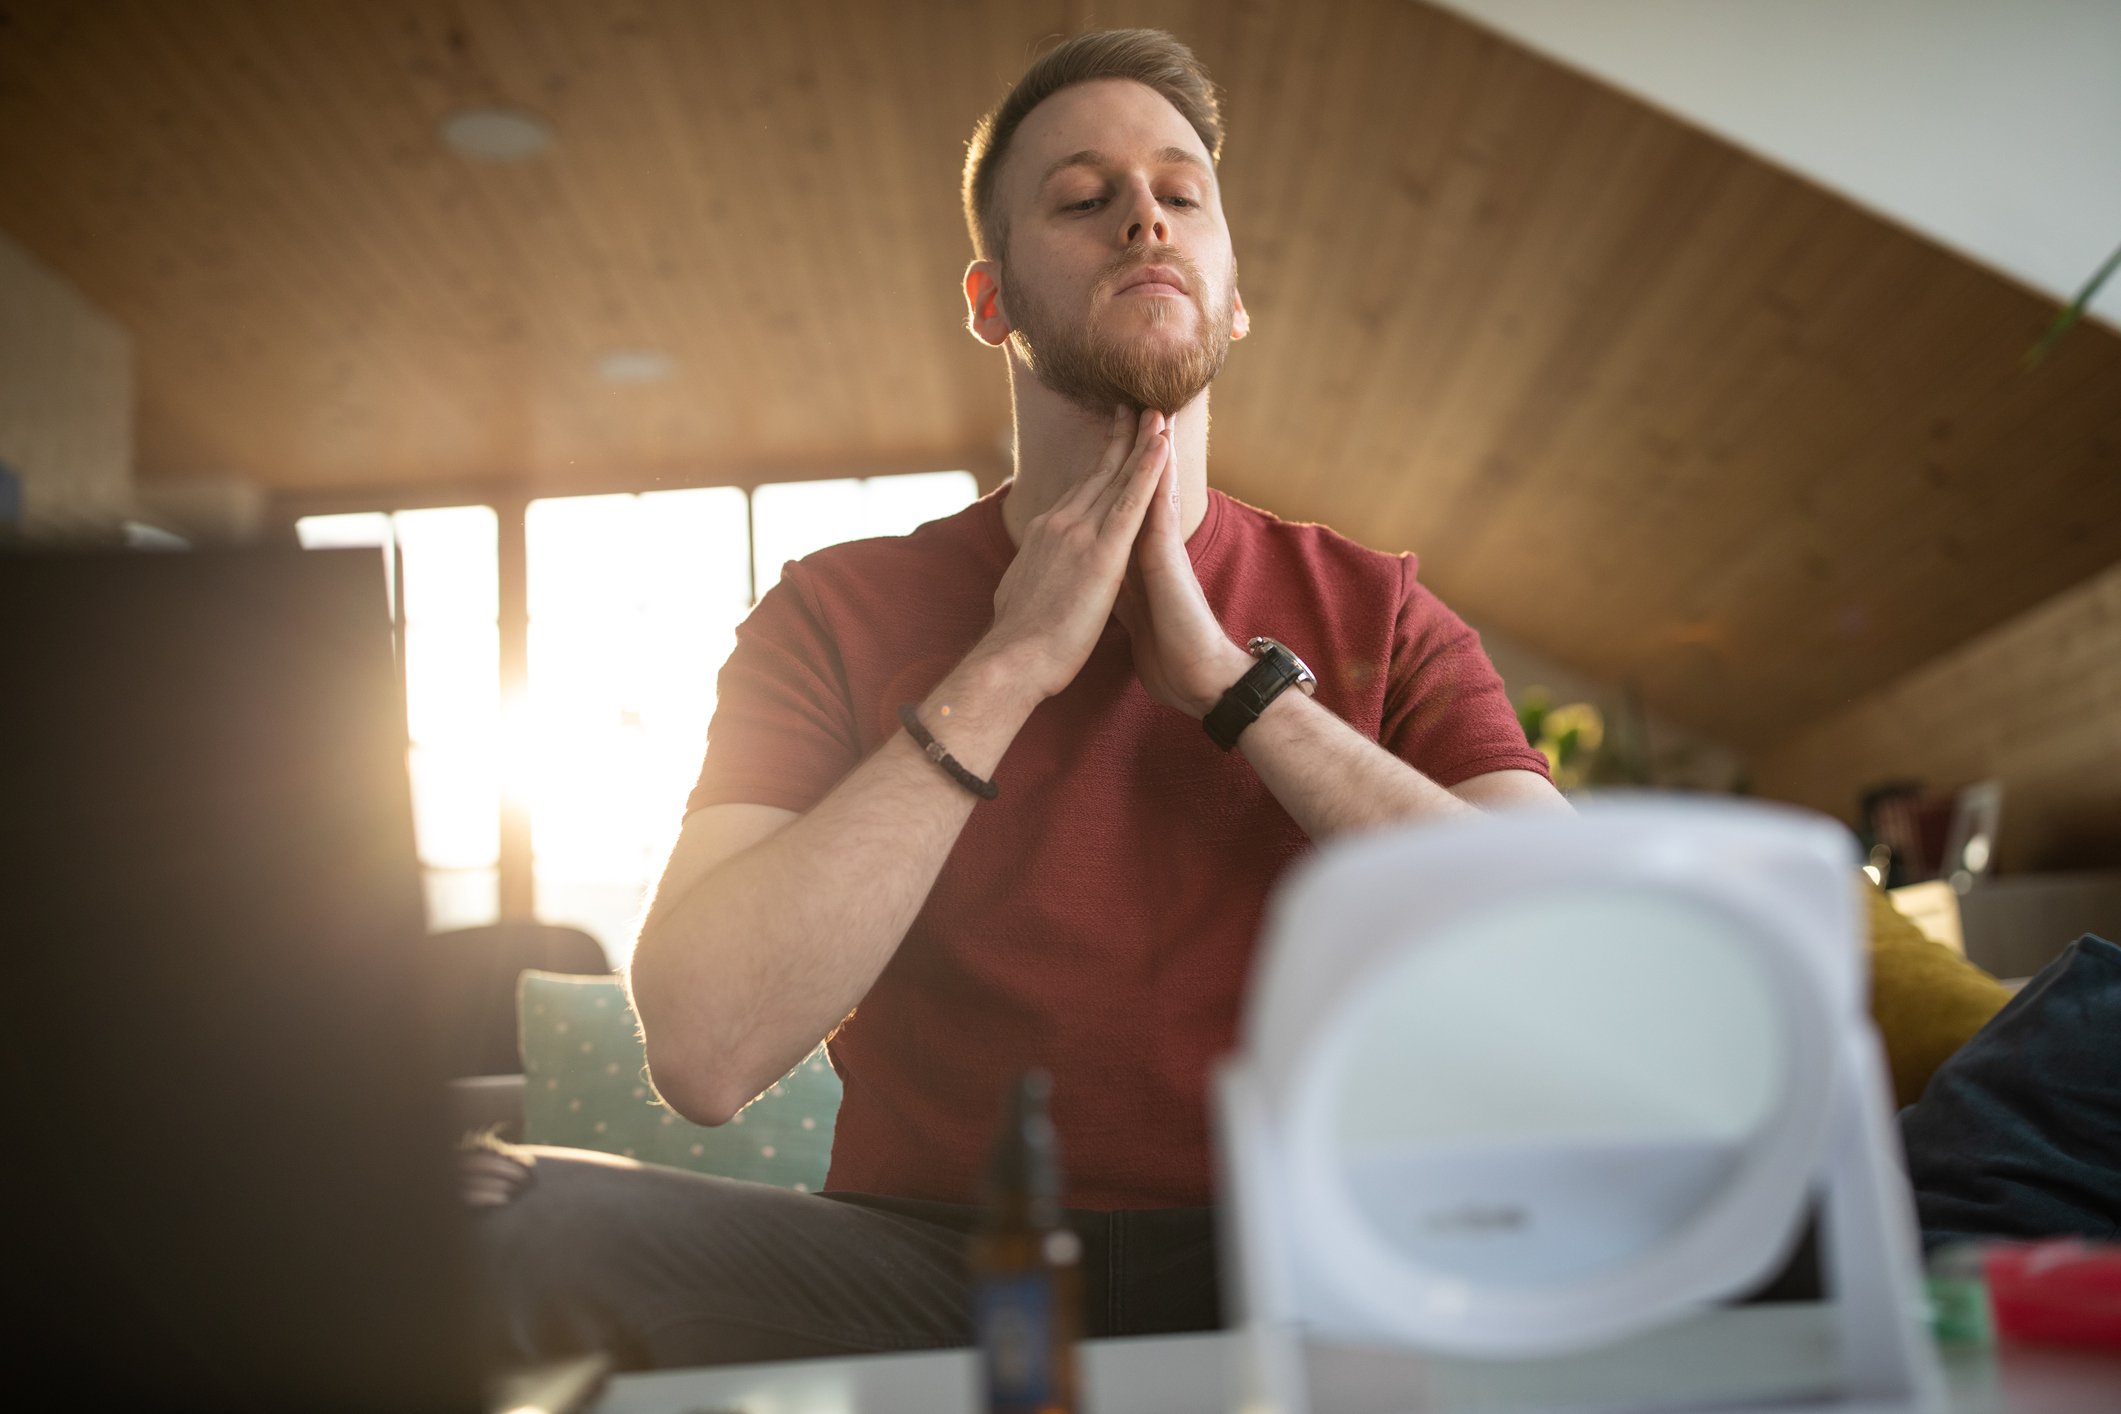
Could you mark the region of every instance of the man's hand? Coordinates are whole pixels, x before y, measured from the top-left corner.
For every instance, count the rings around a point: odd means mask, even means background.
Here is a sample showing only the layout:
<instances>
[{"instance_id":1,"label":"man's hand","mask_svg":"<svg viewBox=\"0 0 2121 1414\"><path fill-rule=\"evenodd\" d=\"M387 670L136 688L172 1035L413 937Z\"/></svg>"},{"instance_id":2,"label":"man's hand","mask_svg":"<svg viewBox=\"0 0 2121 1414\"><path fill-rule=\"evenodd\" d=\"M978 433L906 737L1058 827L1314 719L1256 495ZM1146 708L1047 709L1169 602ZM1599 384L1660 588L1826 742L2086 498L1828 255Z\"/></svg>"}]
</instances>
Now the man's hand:
<instances>
[{"instance_id":1,"label":"man's hand","mask_svg":"<svg viewBox=\"0 0 2121 1414\"><path fill-rule=\"evenodd\" d=\"M458 1146L457 1173L460 1200L471 1207L499 1207L511 1202L532 1181L535 1159L494 1138L490 1134L468 1138Z\"/></svg>"},{"instance_id":2,"label":"man's hand","mask_svg":"<svg viewBox=\"0 0 2121 1414\"><path fill-rule=\"evenodd\" d=\"M1204 597L1185 547L1180 514L1176 455L1165 457L1165 467L1136 543L1116 611L1131 635L1136 673L1152 700L1197 718L1203 718L1251 665L1250 655L1227 636Z\"/></svg>"},{"instance_id":3,"label":"man's hand","mask_svg":"<svg viewBox=\"0 0 2121 1414\"><path fill-rule=\"evenodd\" d=\"M1163 413L1150 409L1136 418L1123 407L1116 412L1107 447L1093 471L1056 504L1027 523L1020 548L995 593L995 622L973 655L1008 658L1026 686L1049 698L1067 687L1087 660L1111 615L1136 539L1160 479L1172 474L1169 433Z\"/></svg>"}]
</instances>

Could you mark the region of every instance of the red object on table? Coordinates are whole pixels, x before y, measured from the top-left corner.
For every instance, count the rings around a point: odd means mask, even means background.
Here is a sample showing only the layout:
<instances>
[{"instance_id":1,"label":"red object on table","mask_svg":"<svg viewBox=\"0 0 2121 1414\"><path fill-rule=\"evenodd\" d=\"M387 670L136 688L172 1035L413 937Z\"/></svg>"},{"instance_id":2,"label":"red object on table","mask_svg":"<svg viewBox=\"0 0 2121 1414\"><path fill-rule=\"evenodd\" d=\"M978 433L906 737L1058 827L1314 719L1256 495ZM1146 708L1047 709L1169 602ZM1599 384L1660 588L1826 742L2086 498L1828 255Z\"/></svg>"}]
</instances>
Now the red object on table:
<instances>
[{"instance_id":1,"label":"red object on table","mask_svg":"<svg viewBox=\"0 0 2121 1414\"><path fill-rule=\"evenodd\" d=\"M2085 1345L2121 1350L2121 1244L2099 1244L2072 1238L1994 1247L1985 1254L1984 1273L1996 1329L2001 1336L2028 1342Z\"/></svg>"}]
</instances>

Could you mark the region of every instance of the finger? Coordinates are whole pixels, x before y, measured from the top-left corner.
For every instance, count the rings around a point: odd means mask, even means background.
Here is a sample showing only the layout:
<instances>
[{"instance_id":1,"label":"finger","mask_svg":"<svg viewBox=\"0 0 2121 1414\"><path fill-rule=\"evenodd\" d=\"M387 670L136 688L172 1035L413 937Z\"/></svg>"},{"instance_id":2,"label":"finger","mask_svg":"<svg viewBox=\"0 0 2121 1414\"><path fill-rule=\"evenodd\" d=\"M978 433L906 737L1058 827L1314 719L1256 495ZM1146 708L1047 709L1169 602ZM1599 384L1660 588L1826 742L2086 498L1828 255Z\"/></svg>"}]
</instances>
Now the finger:
<instances>
[{"instance_id":1,"label":"finger","mask_svg":"<svg viewBox=\"0 0 2121 1414\"><path fill-rule=\"evenodd\" d=\"M1152 448L1162 424L1162 413L1149 408L1130 420L1122 454L1116 463L1104 465L1085 483L1095 491L1090 500L1093 506L1110 496L1115 483L1124 482L1129 471L1140 457Z\"/></svg>"},{"instance_id":2,"label":"finger","mask_svg":"<svg viewBox=\"0 0 2121 1414\"><path fill-rule=\"evenodd\" d=\"M518 1155L481 1143L475 1147L460 1150L458 1160L459 1180L467 1184L504 1186L514 1190L527 1185L532 1175L531 1165Z\"/></svg>"},{"instance_id":3,"label":"finger","mask_svg":"<svg viewBox=\"0 0 2121 1414\"><path fill-rule=\"evenodd\" d=\"M1145 434L1146 417L1137 417L1122 403L1117 406L1106 445L1092 471L1062 500L1061 505L1075 508L1092 503L1127 462L1130 450L1138 448Z\"/></svg>"},{"instance_id":4,"label":"finger","mask_svg":"<svg viewBox=\"0 0 2121 1414\"><path fill-rule=\"evenodd\" d=\"M1132 569L1140 584L1142 602L1146 612L1160 621L1179 606L1170 599L1175 590L1182 598L1186 582L1192 579L1190 560L1179 533L1179 518L1170 507L1170 483L1175 482L1175 474L1167 472L1151 493L1153 503L1136 538L1132 558Z\"/></svg>"},{"instance_id":5,"label":"finger","mask_svg":"<svg viewBox=\"0 0 2121 1414\"><path fill-rule=\"evenodd\" d=\"M519 1180L506 1179L490 1174L466 1174L459 1176L458 1187L465 1200L498 1203L510 1201L528 1185Z\"/></svg>"},{"instance_id":6,"label":"finger","mask_svg":"<svg viewBox=\"0 0 2121 1414\"><path fill-rule=\"evenodd\" d=\"M1092 514L1101 517L1100 530L1117 529L1131 540L1138 531L1156 482L1170 453L1168 429L1160 426L1111 481L1092 508Z\"/></svg>"},{"instance_id":7,"label":"finger","mask_svg":"<svg viewBox=\"0 0 2121 1414\"><path fill-rule=\"evenodd\" d=\"M1115 417L1105 452L1100 461L1100 470L1108 473L1123 465L1129 451L1139 440L1143 427L1143 418L1122 403L1116 406Z\"/></svg>"},{"instance_id":8,"label":"finger","mask_svg":"<svg viewBox=\"0 0 2121 1414\"><path fill-rule=\"evenodd\" d=\"M1113 614L1132 637L1136 636L1145 616L1141 613L1139 591L1131 570L1123 579L1114 601Z\"/></svg>"},{"instance_id":9,"label":"finger","mask_svg":"<svg viewBox=\"0 0 2121 1414\"><path fill-rule=\"evenodd\" d=\"M465 1165L458 1175L458 1188L464 1202L477 1206L499 1206L510 1201L527 1186L529 1173L519 1164L510 1164L505 1168L493 1165Z\"/></svg>"},{"instance_id":10,"label":"finger","mask_svg":"<svg viewBox=\"0 0 2121 1414\"><path fill-rule=\"evenodd\" d=\"M1096 516L1102 499L1108 496L1114 481L1124 481L1128 467L1156 437L1156 412L1131 413L1123 405L1096 469L1078 483L1063 505Z\"/></svg>"},{"instance_id":11,"label":"finger","mask_svg":"<svg viewBox=\"0 0 2121 1414\"><path fill-rule=\"evenodd\" d=\"M1134 469L1121 498L1116 499L1113 518L1124 525L1124 534L1130 542L1139 537L1142 522L1155 505L1158 487L1166 475L1174 473L1175 461L1167 430L1159 435L1158 441L1138 468Z\"/></svg>"},{"instance_id":12,"label":"finger","mask_svg":"<svg viewBox=\"0 0 2121 1414\"><path fill-rule=\"evenodd\" d=\"M1176 451L1174 445L1163 459L1163 468L1155 487L1153 497L1144 517L1143 532L1145 536L1167 537L1182 543Z\"/></svg>"},{"instance_id":13,"label":"finger","mask_svg":"<svg viewBox=\"0 0 2121 1414\"><path fill-rule=\"evenodd\" d=\"M1183 524L1177 504L1178 486L1175 455L1155 491L1155 506L1146 518L1132 557L1133 572L1140 578L1144 608L1160 623L1197 623L1214 620L1182 537Z\"/></svg>"}]
</instances>

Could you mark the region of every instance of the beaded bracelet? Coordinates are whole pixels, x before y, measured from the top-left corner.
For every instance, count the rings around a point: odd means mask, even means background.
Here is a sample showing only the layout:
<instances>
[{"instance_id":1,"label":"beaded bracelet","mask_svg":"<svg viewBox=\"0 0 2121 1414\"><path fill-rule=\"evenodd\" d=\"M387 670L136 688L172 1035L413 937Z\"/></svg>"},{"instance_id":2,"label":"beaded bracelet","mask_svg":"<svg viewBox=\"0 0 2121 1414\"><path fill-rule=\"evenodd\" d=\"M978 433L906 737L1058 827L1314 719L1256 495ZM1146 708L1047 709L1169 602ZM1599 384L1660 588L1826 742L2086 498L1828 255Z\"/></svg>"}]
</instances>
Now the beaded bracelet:
<instances>
[{"instance_id":1,"label":"beaded bracelet","mask_svg":"<svg viewBox=\"0 0 2121 1414\"><path fill-rule=\"evenodd\" d=\"M914 704L903 704L899 710L900 721L928 758L943 769L952 779L983 800L993 800L999 795L998 786L991 781L980 778L956 761L922 724Z\"/></svg>"}]
</instances>

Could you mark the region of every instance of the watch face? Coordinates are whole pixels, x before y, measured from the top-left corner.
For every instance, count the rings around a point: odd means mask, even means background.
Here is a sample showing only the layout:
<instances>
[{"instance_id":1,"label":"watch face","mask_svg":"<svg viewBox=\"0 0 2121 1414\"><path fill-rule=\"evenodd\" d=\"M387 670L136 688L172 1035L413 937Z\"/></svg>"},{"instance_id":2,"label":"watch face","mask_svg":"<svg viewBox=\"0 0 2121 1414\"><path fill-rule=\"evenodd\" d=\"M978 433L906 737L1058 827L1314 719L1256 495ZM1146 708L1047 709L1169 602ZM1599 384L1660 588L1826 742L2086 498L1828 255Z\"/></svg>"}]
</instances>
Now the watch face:
<instances>
[{"instance_id":1,"label":"watch face","mask_svg":"<svg viewBox=\"0 0 2121 1414\"><path fill-rule=\"evenodd\" d=\"M1285 645L1273 638L1264 636L1255 636L1247 642L1246 649L1255 657L1262 658L1277 651L1285 656L1294 669L1296 687L1307 696L1315 694L1316 676L1304 661Z\"/></svg>"}]
</instances>

